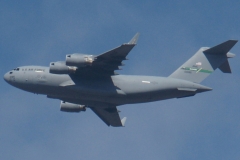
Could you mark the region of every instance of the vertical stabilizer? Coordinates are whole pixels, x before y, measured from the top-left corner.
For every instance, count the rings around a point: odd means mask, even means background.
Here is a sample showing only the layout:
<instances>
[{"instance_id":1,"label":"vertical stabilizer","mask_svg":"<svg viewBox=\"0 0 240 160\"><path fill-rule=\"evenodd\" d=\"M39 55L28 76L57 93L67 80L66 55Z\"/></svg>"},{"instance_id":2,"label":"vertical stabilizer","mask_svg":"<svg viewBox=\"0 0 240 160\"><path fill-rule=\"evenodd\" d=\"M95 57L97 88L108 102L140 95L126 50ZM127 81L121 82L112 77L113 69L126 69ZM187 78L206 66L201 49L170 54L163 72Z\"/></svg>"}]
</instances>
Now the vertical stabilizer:
<instances>
[{"instance_id":1,"label":"vertical stabilizer","mask_svg":"<svg viewBox=\"0 0 240 160\"><path fill-rule=\"evenodd\" d=\"M205 78L209 76L212 72L218 68L224 73L231 73L231 70L229 65L228 58L231 58L235 56L235 55L229 52L232 47L237 43L237 40L229 40L216 46L211 48L205 47L200 48L195 55L194 55L186 62L168 77L182 79L198 83L202 82Z\"/></svg>"}]
</instances>

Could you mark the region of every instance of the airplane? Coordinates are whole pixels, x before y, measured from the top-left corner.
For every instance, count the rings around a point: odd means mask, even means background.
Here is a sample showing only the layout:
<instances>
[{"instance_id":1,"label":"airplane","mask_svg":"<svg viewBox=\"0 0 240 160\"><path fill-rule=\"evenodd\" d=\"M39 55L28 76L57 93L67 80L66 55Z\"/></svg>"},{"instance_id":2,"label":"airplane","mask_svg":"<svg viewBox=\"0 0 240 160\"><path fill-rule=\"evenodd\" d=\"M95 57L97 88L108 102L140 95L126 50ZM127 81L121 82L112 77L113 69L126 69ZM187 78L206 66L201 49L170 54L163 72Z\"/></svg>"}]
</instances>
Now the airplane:
<instances>
[{"instance_id":1,"label":"airplane","mask_svg":"<svg viewBox=\"0 0 240 160\"><path fill-rule=\"evenodd\" d=\"M122 61L127 59L127 55L137 43L139 35L138 32L129 42L99 55L95 55L76 53L66 55L66 61L51 62L49 67L39 66L26 66L18 67L8 72L4 76L4 80L11 85L20 89L37 94L48 95L46 97L61 100L60 106L60 110L66 112L77 112L86 111L86 108L90 108L97 116L109 126L118 127L125 126L126 117L120 119L118 106L126 104L143 103L168 99L175 98L181 98L193 96L198 93L205 92L213 89L203 85L199 84L215 70L219 69L224 73L231 73L228 58L232 58L236 55L228 51L237 43L237 40L229 40L211 48L207 47L202 47L187 61L174 72L167 77L127 75L121 75L114 72L124 65Z\"/></svg>"}]
</instances>

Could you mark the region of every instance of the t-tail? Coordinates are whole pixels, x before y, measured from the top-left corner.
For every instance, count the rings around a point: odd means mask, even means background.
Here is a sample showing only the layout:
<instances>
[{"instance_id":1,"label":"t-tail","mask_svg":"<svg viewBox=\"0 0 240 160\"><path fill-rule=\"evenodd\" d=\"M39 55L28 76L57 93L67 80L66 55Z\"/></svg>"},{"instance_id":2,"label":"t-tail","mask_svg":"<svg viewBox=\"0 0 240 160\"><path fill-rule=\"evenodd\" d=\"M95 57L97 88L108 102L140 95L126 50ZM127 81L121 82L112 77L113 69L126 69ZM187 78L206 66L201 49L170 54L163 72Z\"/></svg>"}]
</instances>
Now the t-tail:
<instances>
[{"instance_id":1,"label":"t-tail","mask_svg":"<svg viewBox=\"0 0 240 160\"><path fill-rule=\"evenodd\" d=\"M225 42L211 48L207 47L203 47L198 50L195 55L194 55L186 62L168 77L182 79L193 82L198 83L202 82L203 80L209 76L212 72L218 68L224 73L231 73L231 69L229 65L228 58L231 58L235 56L235 54L229 52L232 47L237 43L237 40L229 40Z\"/></svg>"}]
</instances>

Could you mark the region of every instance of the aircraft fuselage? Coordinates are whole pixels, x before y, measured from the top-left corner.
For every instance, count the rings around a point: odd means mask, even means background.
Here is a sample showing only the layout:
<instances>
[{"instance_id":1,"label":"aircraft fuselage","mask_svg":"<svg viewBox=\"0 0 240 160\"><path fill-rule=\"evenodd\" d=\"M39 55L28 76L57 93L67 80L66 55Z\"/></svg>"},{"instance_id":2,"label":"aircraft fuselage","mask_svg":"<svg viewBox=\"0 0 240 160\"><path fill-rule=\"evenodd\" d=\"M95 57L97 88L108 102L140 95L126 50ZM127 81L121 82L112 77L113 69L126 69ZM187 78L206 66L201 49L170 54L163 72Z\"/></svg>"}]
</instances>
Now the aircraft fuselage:
<instances>
[{"instance_id":1,"label":"aircraft fuselage","mask_svg":"<svg viewBox=\"0 0 240 160\"><path fill-rule=\"evenodd\" d=\"M87 105L104 104L110 104L119 105L135 103L141 103L161 100L173 98L178 98L192 96L198 93L211 90L212 89L193 82L174 78L150 76L121 75L103 76L98 75L90 77L77 77L73 74L53 74L49 73L49 67L35 66L23 66L6 73L3 78L10 84L20 89L33 93L46 95L50 98L54 98L73 103Z\"/></svg>"}]
</instances>

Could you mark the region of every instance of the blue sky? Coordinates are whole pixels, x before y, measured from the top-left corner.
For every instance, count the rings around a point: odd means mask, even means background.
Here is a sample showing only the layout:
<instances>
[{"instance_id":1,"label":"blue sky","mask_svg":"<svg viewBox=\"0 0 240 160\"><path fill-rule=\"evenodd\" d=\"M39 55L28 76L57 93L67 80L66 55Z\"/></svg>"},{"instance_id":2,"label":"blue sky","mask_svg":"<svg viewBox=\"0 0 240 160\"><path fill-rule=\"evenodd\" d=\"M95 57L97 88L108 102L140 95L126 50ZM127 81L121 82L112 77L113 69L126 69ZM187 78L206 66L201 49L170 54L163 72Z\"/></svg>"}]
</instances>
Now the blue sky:
<instances>
[{"instance_id":1,"label":"blue sky","mask_svg":"<svg viewBox=\"0 0 240 160\"><path fill-rule=\"evenodd\" d=\"M214 90L190 98L176 99L140 104L120 106L121 116L128 117L125 128L118 128L108 127L90 110L77 114L64 113L59 111L60 100L47 99L45 95L35 95L15 88L9 85L2 79L1 83L0 132L0 159L119 159L164 159L173 160L197 159L195 160L230 159L236 160L240 158L240 102L239 98L240 92L240 72L239 57L240 43L236 45L231 51L237 55L234 59L229 59L233 74L222 74L218 69L202 83ZM49 0L35 1L25 0L21 1L3 0L0 3L0 71L2 76L8 71L18 66L29 65L39 65L48 66L51 61L64 60L66 54L73 53L80 53L99 54L130 40L137 31L141 33L138 44L130 53L121 74L164 76L169 75L196 52L202 46L214 46L229 39L240 39L240 1L188 1L113 1L109 0L103 1L67 1Z\"/></svg>"}]
</instances>

